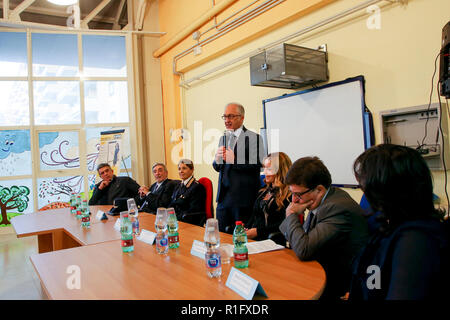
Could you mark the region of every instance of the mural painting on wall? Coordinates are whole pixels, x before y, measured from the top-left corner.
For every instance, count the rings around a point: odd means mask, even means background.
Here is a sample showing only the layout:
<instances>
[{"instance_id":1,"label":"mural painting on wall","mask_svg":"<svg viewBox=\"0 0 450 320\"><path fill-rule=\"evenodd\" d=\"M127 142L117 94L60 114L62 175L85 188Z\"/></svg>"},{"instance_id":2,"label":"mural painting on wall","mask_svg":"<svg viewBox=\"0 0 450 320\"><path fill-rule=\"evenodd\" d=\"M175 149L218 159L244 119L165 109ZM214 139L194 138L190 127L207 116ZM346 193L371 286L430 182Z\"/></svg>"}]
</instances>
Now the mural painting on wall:
<instances>
[{"instance_id":1,"label":"mural painting on wall","mask_svg":"<svg viewBox=\"0 0 450 320\"><path fill-rule=\"evenodd\" d=\"M71 169L80 167L80 160L78 150L78 132L46 132L39 135L41 170ZM69 207L69 202L70 194L74 193L78 194L83 192L83 176L79 175L76 176L40 179L38 183L39 211L65 207ZM94 165L98 155L98 150L94 150L97 152L92 152L87 155L87 162L88 170L93 170Z\"/></svg>"},{"instance_id":2,"label":"mural painting on wall","mask_svg":"<svg viewBox=\"0 0 450 320\"><path fill-rule=\"evenodd\" d=\"M2 130L0 133L0 176L5 177L17 175L27 175L31 174L30 134L29 130ZM29 204L30 187L22 185L6 185L0 181L0 199L1 215L0 226L6 226L10 224L10 219L15 216L20 215L28 208Z\"/></svg>"},{"instance_id":3,"label":"mural painting on wall","mask_svg":"<svg viewBox=\"0 0 450 320\"><path fill-rule=\"evenodd\" d=\"M69 207L69 201L71 193L80 193L82 189L83 176L75 176L71 177L65 177L57 178L41 179L38 185L38 189L39 191L38 195L39 211L61 208Z\"/></svg>"},{"instance_id":4,"label":"mural painting on wall","mask_svg":"<svg viewBox=\"0 0 450 320\"><path fill-rule=\"evenodd\" d=\"M11 177L11 180L0 182L2 213L2 225L9 225L12 217L23 214L34 212L33 199L33 184L31 178L32 172L31 139L29 130L0 130L0 177ZM39 132L39 155L41 172L52 170L80 168L78 132L62 131L64 132ZM37 198L39 211L49 209L65 207L69 206L69 200L71 192L84 193L84 180L82 175L73 176L41 178L37 178ZM94 128L88 136L86 162L88 171L95 171L100 149L99 133L106 128ZM95 175L88 175L89 190L93 188L95 183ZM128 151L127 160L131 158ZM13 196L19 199L14 202ZM28 180L17 180L18 176L22 179Z\"/></svg>"},{"instance_id":5,"label":"mural painting on wall","mask_svg":"<svg viewBox=\"0 0 450 320\"><path fill-rule=\"evenodd\" d=\"M0 225L10 225L10 219L15 216L20 215L28 206L30 190L27 186L18 186L4 187L0 185L0 196L1 218ZM17 210L17 212L6 212L9 210Z\"/></svg>"},{"instance_id":6,"label":"mural painting on wall","mask_svg":"<svg viewBox=\"0 0 450 320\"><path fill-rule=\"evenodd\" d=\"M31 175L31 162L30 139L30 130L2 130L0 133L0 176L7 177L5 176L24 175Z\"/></svg>"}]
</instances>

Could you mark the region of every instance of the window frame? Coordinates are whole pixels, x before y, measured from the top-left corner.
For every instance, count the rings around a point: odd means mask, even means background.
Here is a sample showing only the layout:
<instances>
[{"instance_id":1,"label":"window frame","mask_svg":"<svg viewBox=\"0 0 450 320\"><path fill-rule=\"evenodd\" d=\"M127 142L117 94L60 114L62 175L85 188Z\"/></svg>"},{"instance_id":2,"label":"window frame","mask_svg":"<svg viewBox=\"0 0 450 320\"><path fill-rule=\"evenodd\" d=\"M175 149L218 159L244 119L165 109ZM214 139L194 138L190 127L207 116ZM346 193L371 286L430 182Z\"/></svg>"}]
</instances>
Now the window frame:
<instances>
[{"instance_id":1,"label":"window frame","mask_svg":"<svg viewBox=\"0 0 450 320\"><path fill-rule=\"evenodd\" d=\"M34 211L38 211L38 179L46 178L83 175L84 189L85 194L89 194L89 185L88 176L93 174L97 175L97 171L89 171L87 165L87 149L86 132L87 128L108 127L112 130L119 129L127 129L130 137L131 168L120 169L120 173L131 172L133 178L137 180L138 165L143 156L137 154L137 126L132 124L136 122L136 103L134 95L133 56L132 35L128 33L116 34L99 32L67 31L59 31L41 30L0 28L0 32L15 32L26 33L27 49L27 76L15 77L0 77L0 81L28 81L29 111L30 122L28 126L0 126L0 130L30 130L32 164L31 175L0 176L0 182L9 180L32 179L33 205ZM54 125L36 125L34 113L34 90L33 85L34 81L79 81L80 115L80 124ZM77 38L79 70L79 75L72 77L34 77L32 62L32 37L34 33L57 34L75 34ZM128 111L129 122L86 124L85 113L84 85L85 81L127 81ZM117 36L125 38L126 65L127 71L125 77L113 77L107 76L83 77L83 52L82 41L83 35ZM78 131L78 140L80 163L80 168L50 170L40 170L39 132Z\"/></svg>"}]
</instances>

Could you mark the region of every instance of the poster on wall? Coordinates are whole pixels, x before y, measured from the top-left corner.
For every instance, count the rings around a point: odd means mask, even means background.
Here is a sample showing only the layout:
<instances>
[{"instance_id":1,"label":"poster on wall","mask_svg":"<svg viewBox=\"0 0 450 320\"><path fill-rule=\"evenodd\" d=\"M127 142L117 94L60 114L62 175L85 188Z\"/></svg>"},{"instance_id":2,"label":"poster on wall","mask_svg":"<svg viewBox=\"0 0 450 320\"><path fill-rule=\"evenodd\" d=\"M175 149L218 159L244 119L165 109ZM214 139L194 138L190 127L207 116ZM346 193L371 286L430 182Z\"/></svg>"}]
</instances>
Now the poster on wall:
<instances>
[{"instance_id":1,"label":"poster on wall","mask_svg":"<svg viewBox=\"0 0 450 320\"><path fill-rule=\"evenodd\" d=\"M118 176L120 171L120 162L122 158L122 141L123 135L125 131L123 128L119 130L109 131L105 131L100 133L100 145L98 158L97 163L108 163L111 167L115 175ZM96 183L100 181L97 171Z\"/></svg>"}]
</instances>

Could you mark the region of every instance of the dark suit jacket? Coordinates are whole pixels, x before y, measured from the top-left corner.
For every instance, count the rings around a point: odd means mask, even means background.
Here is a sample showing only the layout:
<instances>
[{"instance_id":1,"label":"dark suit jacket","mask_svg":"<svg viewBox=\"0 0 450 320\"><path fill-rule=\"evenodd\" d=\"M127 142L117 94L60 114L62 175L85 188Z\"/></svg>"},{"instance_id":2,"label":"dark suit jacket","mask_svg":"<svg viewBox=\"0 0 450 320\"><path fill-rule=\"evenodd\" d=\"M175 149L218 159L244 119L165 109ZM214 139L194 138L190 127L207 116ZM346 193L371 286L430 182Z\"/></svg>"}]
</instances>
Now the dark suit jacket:
<instances>
[{"instance_id":1,"label":"dark suit jacket","mask_svg":"<svg viewBox=\"0 0 450 320\"><path fill-rule=\"evenodd\" d=\"M235 145L234 151L235 157L234 164L219 163L214 160L213 167L219 173L218 188L216 201L224 207L252 207L257 196L258 191L260 187L260 170L262 166L262 161L266 154L263 142L260 135L243 127L243 129ZM219 147L224 146L224 139L220 138Z\"/></svg>"},{"instance_id":2,"label":"dark suit jacket","mask_svg":"<svg viewBox=\"0 0 450 320\"><path fill-rule=\"evenodd\" d=\"M349 290L351 275L351 262L368 240L368 229L363 210L346 192L338 188L331 187L326 198L318 208L310 226L308 233L304 232L298 215L293 214L286 218L279 227L281 231L289 242L292 248L300 260L304 261L317 260L323 267L326 273L327 279L326 287L322 296L325 300L329 298L337 299Z\"/></svg>"},{"instance_id":3,"label":"dark suit jacket","mask_svg":"<svg viewBox=\"0 0 450 320\"><path fill-rule=\"evenodd\" d=\"M171 198L171 202L168 207L174 207L177 217L177 219L183 221L183 215L185 214L202 212L206 216L205 209L206 195L206 191L203 185L198 182L194 177L186 187L180 180L175 188Z\"/></svg>"},{"instance_id":4,"label":"dark suit jacket","mask_svg":"<svg viewBox=\"0 0 450 320\"><path fill-rule=\"evenodd\" d=\"M377 232L372 236L367 245L353 263L353 276L349 300L428 300L433 301L447 299L450 276L448 270L450 266L450 247L449 230L444 229L449 222L442 222L432 219L425 220L406 221L389 234ZM369 277L374 278L379 277L379 288L368 288L367 282L373 285L375 281L367 281ZM378 266L378 275L373 271L367 272L369 266Z\"/></svg>"},{"instance_id":5,"label":"dark suit jacket","mask_svg":"<svg viewBox=\"0 0 450 320\"><path fill-rule=\"evenodd\" d=\"M115 198L135 198L138 193L140 187L135 180L128 177L118 177L114 176L113 180L111 182L107 187L102 190L98 189L101 182L97 184L94 188L92 196L89 201L89 205L112 205Z\"/></svg>"},{"instance_id":6,"label":"dark suit jacket","mask_svg":"<svg viewBox=\"0 0 450 320\"><path fill-rule=\"evenodd\" d=\"M151 185L149 194L142 198L138 195L136 198L136 202L140 207L140 211L152 213L156 213L158 207L166 207L170 204L172 195L175 188L178 184L180 180L165 179L167 180L163 181L159 188L155 191L157 184L156 182Z\"/></svg>"}]
</instances>

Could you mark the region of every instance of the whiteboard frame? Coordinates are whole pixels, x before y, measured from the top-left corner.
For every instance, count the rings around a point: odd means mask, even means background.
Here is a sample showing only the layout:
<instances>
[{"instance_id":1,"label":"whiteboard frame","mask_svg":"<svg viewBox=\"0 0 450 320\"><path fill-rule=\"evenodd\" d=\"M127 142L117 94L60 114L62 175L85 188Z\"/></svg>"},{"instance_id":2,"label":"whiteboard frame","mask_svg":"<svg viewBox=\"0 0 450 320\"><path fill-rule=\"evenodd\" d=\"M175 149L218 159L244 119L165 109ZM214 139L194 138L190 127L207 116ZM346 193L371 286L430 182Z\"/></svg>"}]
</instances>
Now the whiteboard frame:
<instances>
[{"instance_id":1,"label":"whiteboard frame","mask_svg":"<svg viewBox=\"0 0 450 320\"><path fill-rule=\"evenodd\" d=\"M362 134L363 136L364 150L361 150L361 153L371 147L374 143L373 122L372 115L365 103L365 81L364 76L360 75L360 76L355 77L314 88L304 90L272 98L266 99L262 101L263 107L264 128L260 131L264 134L264 142L269 154L268 136L267 117L267 104L274 101L289 98L294 96L306 94L317 91L353 82L359 82L361 90L360 92L361 96L361 108ZM333 186L349 188L358 188L359 186L356 181L352 184L339 182L334 180L333 172L330 171L332 178ZM293 162L298 159L291 159ZM353 162L348 165L353 166ZM316 155L320 158L320 154Z\"/></svg>"}]
</instances>

